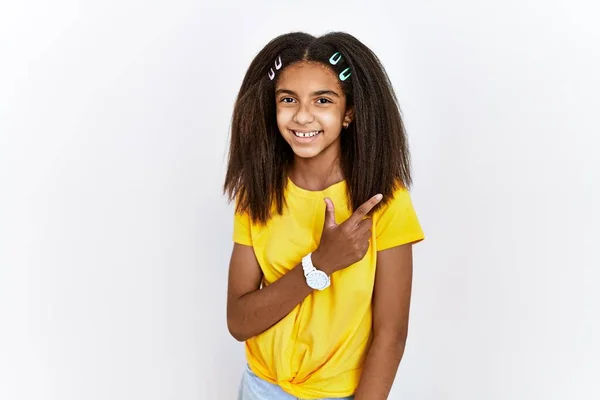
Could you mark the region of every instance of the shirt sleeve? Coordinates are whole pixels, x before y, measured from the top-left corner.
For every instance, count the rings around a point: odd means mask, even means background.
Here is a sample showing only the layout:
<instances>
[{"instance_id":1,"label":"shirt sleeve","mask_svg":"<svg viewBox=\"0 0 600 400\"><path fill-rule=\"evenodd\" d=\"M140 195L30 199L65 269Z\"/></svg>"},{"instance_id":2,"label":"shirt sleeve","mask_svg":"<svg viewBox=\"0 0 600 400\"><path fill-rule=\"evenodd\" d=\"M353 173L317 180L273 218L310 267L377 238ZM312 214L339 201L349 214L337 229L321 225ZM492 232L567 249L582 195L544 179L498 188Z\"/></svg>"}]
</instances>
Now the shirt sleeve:
<instances>
[{"instance_id":1,"label":"shirt sleeve","mask_svg":"<svg viewBox=\"0 0 600 400\"><path fill-rule=\"evenodd\" d=\"M375 222L377 249L379 251L404 244L417 242L424 239L424 234L416 213L408 190L404 188L400 188L394 193L394 197L385 207L378 211L377 221Z\"/></svg>"},{"instance_id":2,"label":"shirt sleeve","mask_svg":"<svg viewBox=\"0 0 600 400\"><path fill-rule=\"evenodd\" d=\"M233 241L243 245L252 246L251 227L250 218L247 212L241 213L235 212L234 215Z\"/></svg>"}]
</instances>

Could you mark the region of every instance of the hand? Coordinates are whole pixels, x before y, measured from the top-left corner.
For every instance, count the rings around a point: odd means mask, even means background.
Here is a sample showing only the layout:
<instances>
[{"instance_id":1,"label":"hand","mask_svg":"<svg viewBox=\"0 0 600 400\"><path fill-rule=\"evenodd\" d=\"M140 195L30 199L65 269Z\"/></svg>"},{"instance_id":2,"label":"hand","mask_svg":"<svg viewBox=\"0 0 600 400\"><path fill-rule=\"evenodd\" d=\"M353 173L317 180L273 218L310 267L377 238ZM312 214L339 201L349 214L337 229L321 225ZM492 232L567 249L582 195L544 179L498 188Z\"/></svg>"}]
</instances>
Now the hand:
<instances>
[{"instance_id":1,"label":"hand","mask_svg":"<svg viewBox=\"0 0 600 400\"><path fill-rule=\"evenodd\" d=\"M371 230L372 222L371 218L364 218L370 211L374 207L381 201L383 195L379 194L370 199L355 210L355 212L345 221L338 225L335 220L334 204L329 198L325 199L326 205L325 218L323 230L319 246L313 253L312 258L313 263L316 268L324 271L329 274L349 266L361 260L365 255L369 247L369 242L372 232Z\"/></svg>"}]
</instances>

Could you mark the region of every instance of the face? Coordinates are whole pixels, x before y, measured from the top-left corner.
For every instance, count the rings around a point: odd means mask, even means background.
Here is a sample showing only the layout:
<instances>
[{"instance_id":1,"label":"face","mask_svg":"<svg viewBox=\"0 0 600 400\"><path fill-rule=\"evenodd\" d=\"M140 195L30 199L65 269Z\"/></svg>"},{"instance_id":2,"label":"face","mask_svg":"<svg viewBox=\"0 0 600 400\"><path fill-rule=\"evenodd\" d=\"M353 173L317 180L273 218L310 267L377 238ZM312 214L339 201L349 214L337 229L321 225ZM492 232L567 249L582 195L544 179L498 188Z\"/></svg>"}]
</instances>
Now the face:
<instances>
[{"instance_id":1,"label":"face","mask_svg":"<svg viewBox=\"0 0 600 400\"><path fill-rule=\"evenodd\" d=\"M337 158L340 148L340 135L343 125L351 123L351 112L346 110L346 99L336 75L328 68L318 63L310 63L305 62L292 65L282 71L277 83L275 97L276 105L277 123L280 133L292 149L296 156L307 159L311 158L332 156Z\"/></svg>"}]
</instances>

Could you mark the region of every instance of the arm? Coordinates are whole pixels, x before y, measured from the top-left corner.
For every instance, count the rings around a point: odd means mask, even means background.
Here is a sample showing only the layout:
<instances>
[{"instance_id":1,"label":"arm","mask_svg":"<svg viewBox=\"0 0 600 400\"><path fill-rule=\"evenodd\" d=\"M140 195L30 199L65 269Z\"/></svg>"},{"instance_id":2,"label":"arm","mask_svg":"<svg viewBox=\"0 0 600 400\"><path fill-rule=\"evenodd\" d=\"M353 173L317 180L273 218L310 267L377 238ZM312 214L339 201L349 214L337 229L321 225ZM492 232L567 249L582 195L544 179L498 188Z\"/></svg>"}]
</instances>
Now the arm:
<instances>
[{"instance_id":1,"label":"arm","mask_svg":"<svg viewBox=\"0 0 600 400\"><path fill-rule=\"evenodd\" d=\"M229 269L227 305L227 318L228 328L232 336L239 341L244 341L263 332L275 324L290 312L313 291L306 283L301 263L299 264L279 279L267 287L260 289L260 285L263 275L255 256L252 247L234 243Z\"/></svg>"},{"instance_id":2,"label":"arm","mask_svg":"<svg viewBox=\"0 0 600 400\"><path fill-rule=\"evenodd\" d=\"M364 367L354 400L382 400L387 399L394 380L398 367L403 355L407 336L412 282L412 244L406 244L378 252L373 304L373 326L374 334L372 343L368 352Z\"/></svg>"},{"instance_id":3,"label":"arm","mask_svg":"<svg viewBox=\"0 0 600 400\"><path fill-rule=\"evenodd\" d=\"M227 320L229 330L233 337L240 341L244 341L267 330L288 314L313 291L306 283L302 266L300 262L290 271L267 287L260 289L262 273L252 247L235 243L230 261L227 304ZM356 262L364 256L369 247L369 239L371 235L371 219L362 220L382 198L377 194L362 205L345 221L341 225L336 224L334 206L330 199L326 199L326 207L323 231L319 246L313 253L312 259L315 266L329 275Z\"/></svg>"}]
</instances>

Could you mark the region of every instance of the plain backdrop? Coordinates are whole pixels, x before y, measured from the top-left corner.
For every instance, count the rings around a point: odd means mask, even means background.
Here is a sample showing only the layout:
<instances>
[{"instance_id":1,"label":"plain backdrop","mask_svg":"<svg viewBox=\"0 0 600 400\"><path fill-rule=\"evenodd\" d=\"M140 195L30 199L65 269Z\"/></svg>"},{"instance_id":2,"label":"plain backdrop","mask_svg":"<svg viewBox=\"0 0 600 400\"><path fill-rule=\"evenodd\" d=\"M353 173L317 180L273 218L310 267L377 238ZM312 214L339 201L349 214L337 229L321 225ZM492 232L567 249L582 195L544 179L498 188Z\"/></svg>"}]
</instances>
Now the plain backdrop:
<instances>
[{"instance_id":1,"label":"plain backdrop","mask_svg":"<svg viewBox=\"0 0 600 400\"><path fill-rule=\"evenodd\" d=\"M411 194L428 239L415 247L414 291L408 345L390 398L415 400L600 399L599 191L600 175L598 112L600 45L599 7L592 1L479 0L246 2L160 1L85 1L2 1L0 8L0 400L150 400L235 399L244 363L243 346L228 335L225 317L226 276L232 243L232 207L222 194L232 106L247 66L263 45L281 33L298 30L318 35L337 30L350 32L372 48L384 63L396 89L410 137L415 183Z\"/></svg>"}]
</instances>

